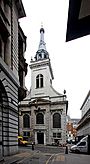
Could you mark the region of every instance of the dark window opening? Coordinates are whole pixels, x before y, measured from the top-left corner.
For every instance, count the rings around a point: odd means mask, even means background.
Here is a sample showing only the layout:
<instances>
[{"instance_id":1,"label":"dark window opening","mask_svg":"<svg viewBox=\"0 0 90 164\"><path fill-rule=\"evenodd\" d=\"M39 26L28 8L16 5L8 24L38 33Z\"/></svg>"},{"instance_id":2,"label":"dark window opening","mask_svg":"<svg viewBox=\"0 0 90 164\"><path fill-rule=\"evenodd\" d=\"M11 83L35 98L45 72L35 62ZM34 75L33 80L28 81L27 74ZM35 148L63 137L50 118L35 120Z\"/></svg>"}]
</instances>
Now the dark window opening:
<instances>
[{"instance_id":1,"label":"dark window opening","mask_svg":"<svg viewBox=\"0 0 90 164\"><path fill-rule=\"evenodd\" d=\"M40 88L43 87L43 76L44 75L40 74L36 77L36 88Z\"/></svg>"},{"instance_id":2,"label":"dark window opening","mask_svg":"<svg viewBox=\"0 0 90 164\"><path fill-rule=\"evenodd\" d=\"M56 133L53 133L53 137L56 138Z\"/></svg>"},{"instance_id":3,"label":"dark window opening","mask_svg":"<svg viewBox=\"0 0 90 164\"><path fill-rule=\"evenodd\" d=\"M57 138L61 138L61 133L57 133Z\"/></svg>"},{"instance_id":4,"label":"dark window opening","mask_svg":"<svg viewBox=\"0 0 90 164\"><path fill-rule=\"evenodd\" d=\"M45 59L47 57L45 53L44 56Z\"/></svg>"},{"instance_id":5,"label":"dark window opening","mask_svg":"<svg viewBox=\"0 0 90 164\"><path fill-rule=\"evenodd\" d=\"M39 54L39 59L43 58L42 57L42 54Z\"/></svg>"},{"instance_id":6,"label":"dark window opening","mask_svg":"<svg viewBox=\"0 0 90 164\"><path fill-rule=\"evenodd\" d=\"M43 87L43 76L41 76L41 87Z\"/></svg>"},{"instance_id":7,"label":"dark window opening","mask_svg":"<svg viewBox=\"0 0 90 164\"><path fill-rule=\"evenodd\" d=\"M44 115L42 113L38 113L36 116L36 124L44 124Z\"/></svg>"},{"instance_id":8,"label":"dark window opening","mask_svg":"<svg viewBox=\"0 0 90 164\"><path fill-rule=\"evenodd\" d=\"M53 128L61 128L61 115L59 113L55 113L53 116Z\"/></svg>"},{"instance_id":9,"label":"dark window opening","mask_svg":"<svg viewBox=\"0 0 90 164\"><path fill-rule=\"evenodd\" d=\"M26 128L30 128L30 116L27 114L26 113L23 117L23 127Z\"/></svg>"},{"instance_id":10,"label":"dark window opening","mask_svg":"<svg viewBox=\"0 0 90 164\"><path fill-rule=\"evenodd\" d=\"M61 133L53 133L53 137L56 138L61 138Z\"/></svg>"},{"instance_id":11,"label":"dark window opening","mask_svg":"<svg viewBox=\"0 0 90 164\"><path fill-rule=\"evenodd\" d=\"M36 88L39 88L39 74L36 78Z\"/></svg>"},{"instance_id":12,"label":"dark window opening","mask_svg":"<svg viewBox=\"0 0 90 164\"><path fill-rule=\"evenodd\" d=\"M30 132L24 131L23 134L23 136L27 136L30 137Z\"/></svg>"}]
</instances>

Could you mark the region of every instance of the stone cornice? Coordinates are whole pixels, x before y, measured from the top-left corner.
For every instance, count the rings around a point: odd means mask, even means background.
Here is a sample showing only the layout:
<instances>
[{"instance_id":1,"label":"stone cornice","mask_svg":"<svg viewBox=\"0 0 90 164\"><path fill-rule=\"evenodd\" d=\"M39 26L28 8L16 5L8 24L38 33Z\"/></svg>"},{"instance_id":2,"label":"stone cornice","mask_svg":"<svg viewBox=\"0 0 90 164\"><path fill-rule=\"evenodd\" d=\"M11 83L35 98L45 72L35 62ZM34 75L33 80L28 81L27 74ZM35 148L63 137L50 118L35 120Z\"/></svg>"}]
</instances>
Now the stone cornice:
<instances>
[{"instance_id":1,"label":"stone cornice","mask_svg":"<svg viewBox=\"0 0 90 164\"><path fill-rule=\"evenodd\" d=\"M56 102L51 102L51 105L55 105L62 104L67 104L69 102L67 101L54 101Z\"/></svg>"},{"instance_id":2,"label":"stone cornice","mask_svg":"<svg viewBox=\"0 0 90 164\"><path fill-rule=\"evenodd\" d=\"M90 114L81 121L83 122L80 122L80 123L76 129L78 130L85 125L86 125L86 123L90 122Z\"/></svg>"},{"instance_id":3,"label":"stone cornice","mask_svg":"<svg viewBox=\"0 0 90 164\"><path fill-rule=\"evenodd\" d=\"M49 66L50 72L53 80L54 78L53 73L50 61L49 57L48 59L45 59L37 61L31 61L31 64L29 65L31 69L33 68L37 68L43 66Z\"/></svg>"},{"instance_id":4,"label":"stone cornice","mask_svg":"<svg viewBox=\"0 0 90 164\"><path fill-rule=\"evenodd\" d=\"M42 59L44 60L35 61L31 61L31 64L29 65L31 69L34 68L35 68L45 65L49 65L49 59Z\"/></svg>"},{"instance_id":5,"label":"stone cornice","mask_svg":"<svg viewBox=\"0 0 90 164\"><path fill-rule=\"evenodd\" d=\"M89 109L86 114L82 117L78 123L78 125L77 129L80 129L85 123L90 121L90 109Z\"/></svg>"},{"instance_id":6,"label":"stone cornice","mask_svg":"<svg viewBox=\"0 0 90 164\"><path fill-rule=\"evenodd\" d=\"M68 101L56 101L58 102L54 101L56 102L44 101L46 102L40 102L34 103L36 102L30 102L27 104L19 104L19 107L27 107L36 106L36 107L40 105L61 105L65 104L66 106L66 110L68 107Z\"/></svg>"}]
</instances>

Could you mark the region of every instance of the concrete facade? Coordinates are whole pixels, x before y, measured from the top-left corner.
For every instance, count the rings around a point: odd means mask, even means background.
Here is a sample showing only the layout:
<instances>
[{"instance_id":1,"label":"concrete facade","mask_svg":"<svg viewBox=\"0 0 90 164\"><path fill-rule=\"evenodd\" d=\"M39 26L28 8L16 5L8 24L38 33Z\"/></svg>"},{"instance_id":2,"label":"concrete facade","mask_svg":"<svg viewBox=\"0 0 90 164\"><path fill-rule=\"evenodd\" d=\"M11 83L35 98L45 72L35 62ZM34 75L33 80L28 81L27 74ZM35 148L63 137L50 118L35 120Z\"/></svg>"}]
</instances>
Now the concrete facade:
<instances>
[{"instance_id":1,"label":"concrete facade","mask_svg":"<svg viewBox=\"0 0 90 164\"><path fill-rule=\"evenodd\" d=\"M81 118L78 124L77 131L77 136L85 136L89 134L90 136L90 91L89 91L80 109L82 114L81 113Z\"/></svg>"},{"instance_id":2,"label":"concrete facade","mask_svg":"<svg viewBox=\"0 0 90 164\"><path fill-rule=\"evenodd\" d=\"M38 51L37 51L35 56L35 60L31 59L30 67L31 71L31 87L29 95L22 101L19 104L19 134L23 136L26 139L31 142L35 142L35 144L42 144L46 145L50 144L57 144L57 142L61 144L66 143L66 117L68 106L68 101L66 100L66 96L67 95L58 93L53 87L52 85L52 81L54 78L50 60L48 52L47 52L44 40L44 30L42 27L40 30L40 41ZM28 120L28 124L26 120L26 125L25 122L24 118L25 116Z\"/></svg>"},{"instance_id":3,"label":"concrete facade","mask_svg":"<svg viewBox=\"0 0 90 164\"><path fill-rule=\"evenodd\" d=\"M1 0L0 3L0 160L1 160L3 156L9 155L17 153L18 149L18 138L17 140L18 132L18 90L20 85L19 83L18 64L19 63L18 58L18 19L24 17L25 17L25 13L22 2L21 0L15 1L17 0L6 0L8 1Z\"/></svg>"}]
</instances>

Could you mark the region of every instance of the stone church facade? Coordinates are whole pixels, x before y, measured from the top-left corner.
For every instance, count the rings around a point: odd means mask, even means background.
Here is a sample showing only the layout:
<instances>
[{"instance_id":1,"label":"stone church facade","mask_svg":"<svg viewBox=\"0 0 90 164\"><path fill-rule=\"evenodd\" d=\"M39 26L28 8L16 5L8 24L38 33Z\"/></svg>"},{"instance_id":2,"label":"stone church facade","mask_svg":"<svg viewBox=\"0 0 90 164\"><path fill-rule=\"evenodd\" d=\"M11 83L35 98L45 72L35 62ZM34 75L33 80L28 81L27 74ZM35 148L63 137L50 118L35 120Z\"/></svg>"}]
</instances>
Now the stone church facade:
<instances>
[{"instance_id":1,"label":"stone church facade","mask_svg":"<svg viewBox=\"0 0 90 164\"><path fill-rule=\"evenodd\" d=\"M34 144L42 144L47 145L56 144L57 142L63 144L66 142L66 118L68 107L68 101L66 100L66 96L67 95L58 93L53 87L52 85L52 81L54 78L50 60L49 55L49 54L46 49L46 45L44 41L44 34L45 32L43 26L40 30L40 41L38 49L35 56L35 60L31 59L30 67L31 71L31 87L30 92L26 98L22 101L19 104L19 135L22 135L23 137L31 142L32 141L36 143Z\"/></svg>"}]
</instances>

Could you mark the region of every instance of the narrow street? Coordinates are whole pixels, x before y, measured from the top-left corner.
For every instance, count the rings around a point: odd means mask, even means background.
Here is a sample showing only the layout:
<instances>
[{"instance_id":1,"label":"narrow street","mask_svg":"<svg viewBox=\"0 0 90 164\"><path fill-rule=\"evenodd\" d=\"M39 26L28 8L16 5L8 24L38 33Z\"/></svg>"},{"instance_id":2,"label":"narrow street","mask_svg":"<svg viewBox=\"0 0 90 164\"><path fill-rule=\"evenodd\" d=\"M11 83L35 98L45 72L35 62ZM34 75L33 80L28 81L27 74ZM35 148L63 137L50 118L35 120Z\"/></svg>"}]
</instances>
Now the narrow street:
<instances>
[{"instance_id":1,"label":"narrow street","mask_svg":"<svg viewBox=\"0 0 90 164\"><path fill-rule=\"evenodd\" d=\"M15 155L11 156L5 157L3 162L0 163L1 164L89 164L90 162L90 155L78 154L71 153L65 154L65 148L61 147L47 146L37 145L33 151L31 146L25 147L19 147L19 153Z\"/></svg>"}]
</instances>

